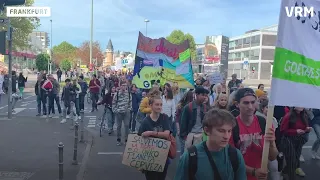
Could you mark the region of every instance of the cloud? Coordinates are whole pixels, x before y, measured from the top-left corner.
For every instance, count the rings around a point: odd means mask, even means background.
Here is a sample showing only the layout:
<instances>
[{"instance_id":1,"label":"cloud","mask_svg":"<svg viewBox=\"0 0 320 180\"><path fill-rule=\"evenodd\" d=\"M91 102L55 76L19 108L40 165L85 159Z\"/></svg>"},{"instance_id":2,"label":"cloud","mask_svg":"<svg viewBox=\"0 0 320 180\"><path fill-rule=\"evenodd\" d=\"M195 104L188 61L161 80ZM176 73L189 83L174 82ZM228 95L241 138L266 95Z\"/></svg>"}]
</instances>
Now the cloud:
<instances>
[{"instance_id":1,"label":"cloud","mask_svg":"<svg viewBox=\"0 0 320 180\"><path fill-rule=\"evenodd\" d=\"M136 47L138 31L146 33L146 26L144 19L149 19L148 28L148 36L155 38L166 37L173 29L179 29L194 36L197 43L203 43L206 35L217 35L221 34L229 36L241 35L246 31L253 29L257 29L277 23L279 14L280 4L279 0L258 1L256 0L187 0L163 0L159 1L141 0L94 0L94 40L98 40L104 50L110 37L116 50L134 51ZM91 1L63 0L41 0L36 6L51 6L52 14L51 18L42 18L40 30L50 32L50 19L52 18L53 34L53 44L55 45L63 41L68 41L77 46L86 40L90 40Z\"/></svg>"}]
</instances>

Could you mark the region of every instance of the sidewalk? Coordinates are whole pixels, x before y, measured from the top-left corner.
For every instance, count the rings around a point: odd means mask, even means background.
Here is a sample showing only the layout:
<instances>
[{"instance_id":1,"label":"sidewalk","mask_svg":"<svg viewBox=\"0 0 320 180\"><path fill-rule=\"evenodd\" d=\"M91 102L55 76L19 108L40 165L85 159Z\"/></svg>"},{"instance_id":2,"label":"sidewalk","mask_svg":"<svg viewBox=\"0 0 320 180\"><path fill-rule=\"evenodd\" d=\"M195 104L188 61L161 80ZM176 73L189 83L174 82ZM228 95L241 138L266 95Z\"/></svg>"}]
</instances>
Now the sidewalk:
<instances>
[{"instance_id":1,"label":"sidewalk","mask_svg":"<svg viewBox=\"0 0 320 180\"><path fill-rule=\"evenodd\" d=\"M58 143L61 142L64 144L64 180L76 180L85 153L89 153L87 146L91 146L91 142L78 144L78 159L79 165L71 165L73 157L74 135L74 131L69 129L69 124L60 124L59 120L53 119L49 120L29 117L15 117L11 120L5 120L5 118L0 118L0 125L1 129L0 134L1 141L0 148L0 180L58 180ZM85 140L90 139L87 132L85 130Z\"/></svg>"}]
</instances>

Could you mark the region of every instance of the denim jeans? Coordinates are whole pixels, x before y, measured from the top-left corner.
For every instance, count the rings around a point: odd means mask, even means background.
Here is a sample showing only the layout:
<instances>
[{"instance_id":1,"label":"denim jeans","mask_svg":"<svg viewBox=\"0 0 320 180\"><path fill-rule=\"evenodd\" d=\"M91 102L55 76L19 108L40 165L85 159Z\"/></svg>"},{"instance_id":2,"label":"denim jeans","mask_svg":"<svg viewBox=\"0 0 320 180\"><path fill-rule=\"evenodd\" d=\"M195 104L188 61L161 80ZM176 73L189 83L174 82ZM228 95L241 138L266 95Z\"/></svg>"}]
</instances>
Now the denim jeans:
<instances>
[{"instance_id":1,"label":"denim jeans","mask_svg":"<svg viewBox=\"0 0 320 180\"><path fill-rule=\"evenodd\" d=\"M47 104L48 104L47 100L48 94L44 93L41 98L43 111L43 115L47 115L47 111L48 109Z\"/></svg>"},{"instance_id":2,"label":"denim jeans","mask_svg":"<svg viewBox=\"0 0 320 180\"><path fill-rule=\"evenodd\" d=\"M313 127L313 129L317 137L317 140L313 143L312 150L312 151L317 152L320 146L320 125L318 124L314 124Z\"/></svg>"},{"instance_id":3,"label":"denim jeans","mask_svg":"<svg viewBox=\"0 0 320 180\"><path fill-rule=\"evenodd\" d=\"M129 124L129 128L131 131L135 131L136 129L136 118L137 112L135 112L131 111L130 120Z\"/></svg>"},{"instance_id":4,"label":"denim jeans","mask_svg":"<svg viewBox=\"0 0 320 180\"><path fill-rule=\"evenodd\" d=\"M109 131L113 131L113 127L115 123L115 118L114 114L110 108L105 108L105 111L104 116L106 116L102 118L106 118L107 122L108 131L111 132Z\"/></svg>"},{"instance_id":5,"label":"denim jeans","mask_svg":"<svg viewBox=\"0 0 320 180\"><path fill-rule=\"evenodd\" d=\"M121 137L122 121L124 124L125 136L125 140L127 140L129 132L129 127L130 115L130 111L122 113L116 113L117 129L117 141L121 141Z\"/></svg>"},{"instance_id":6,"label":"denim jeans","mask_svg":"<svg viewBox=\"0 0 320 180\"><path fill-rule=\"evenodd\" d=\"M53 94L53 93L49 95L49 114L55 114L54 102L56 102L58 109L59 114L63 113L62 112L60 102L59 96L57 94Z\"/></svg>"},{"instance_id":7,"label":"denim jeans","mask_svg":"<svg viewBox=\"0 0 320 180\"><path fill-rule=\"evenodd\" d=\"M97 103L99 99L99 93L93 93L91 92L92 107L92 110L97 109Z\"/></svg>"},{"instance_id":8,"label":"denim jeans","mask_svg":"<svg viewBox=\"0 0 320 180\"><path fill-rule=\"evenodd\" d=\"M80 116L80 112L79 103L79 98L76 98L74 104L75 104L76 112L77 115Z\"/></svg>"},{"instance_id":9,"label":"denim jeans","mask_svg":"<svg viewBox=\"0 0 320 180\"><path fill-rule=\"evenodd\" d=\"M37 100L36 98L37 102L37 106L38 114L41 114L41 109L42 99L40 95L37 95Z\"/></svg>"},{"instance_id":10,"label":"denim jeans","mask_svg":"<svg viewBox=\"0 0 320 180\"><path fill-rule=\"evenodd\" d=\"M79 97L79 108L80 110L84 110L84 106L85 94L80 94Z\"/></svg>"}]
</instances>

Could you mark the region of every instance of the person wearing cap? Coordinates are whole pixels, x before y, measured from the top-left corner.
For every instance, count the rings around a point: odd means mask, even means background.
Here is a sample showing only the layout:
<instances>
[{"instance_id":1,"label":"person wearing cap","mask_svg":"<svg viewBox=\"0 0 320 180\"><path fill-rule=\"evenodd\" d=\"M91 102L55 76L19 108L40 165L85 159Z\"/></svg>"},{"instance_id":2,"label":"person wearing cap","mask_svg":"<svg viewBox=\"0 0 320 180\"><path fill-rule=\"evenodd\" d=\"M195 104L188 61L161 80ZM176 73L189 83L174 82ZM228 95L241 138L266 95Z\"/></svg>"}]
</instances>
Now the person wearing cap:
<instances>
[{"instance_id":1,"label":"person wearing cap","mask_svg":"<svg viewBox=\"0 0 320 180\"><path fill-rule=\"evenodd\" d=\"M256 111L257 103L257 98L254 91L250 88L241 88L243 89L238 89L235 95L236 106L239 108L240 115L236 117L236 125L233 129L232 136L230 139L230 144L240 150L244 158L246 166L247 178L249 180L267 180L267 171L261 169L262 153L263 152L264 140L270 141L269 153L268 157L269 161L273 161L277 159L278 152L275 141L275 133L273 128L266 129L266 119L263 117L255 115Z\"/></svg>"},{"instance_id":2,"label":"person wearing cap","mask_svg":"<svg viewBox=\"0 0 320 180\"><path fill-rule=\"evenodd\" d=\"M202 87L196 87L195 92L195 100L185 105L182 111L180 122L180 136L182 139L186 139L185 147L186 149L190 147L194 144L198 144L198 143L202 142L202 132L203 134L202 121L203 119L205 114L209 108L204 103L209 93L210 92L206 89Z\"/></svg>"},{"instance_id":3,"label":"person wearing cap","mask_svg":"<svg viewBox=\"0 0 320 180\"><path fill-rule=\"evenodd\" d=\"M237 74L232 74L231 78L232 77L233 78L229 81L228 85L228 89L229 87L230 93L229 93L230 95L233 91L238 89L241 83L242 82L238 79L237 78Z\"/></svg>"}]
</instances>

